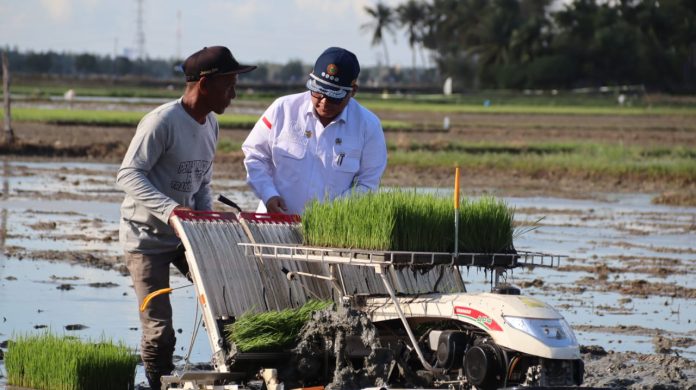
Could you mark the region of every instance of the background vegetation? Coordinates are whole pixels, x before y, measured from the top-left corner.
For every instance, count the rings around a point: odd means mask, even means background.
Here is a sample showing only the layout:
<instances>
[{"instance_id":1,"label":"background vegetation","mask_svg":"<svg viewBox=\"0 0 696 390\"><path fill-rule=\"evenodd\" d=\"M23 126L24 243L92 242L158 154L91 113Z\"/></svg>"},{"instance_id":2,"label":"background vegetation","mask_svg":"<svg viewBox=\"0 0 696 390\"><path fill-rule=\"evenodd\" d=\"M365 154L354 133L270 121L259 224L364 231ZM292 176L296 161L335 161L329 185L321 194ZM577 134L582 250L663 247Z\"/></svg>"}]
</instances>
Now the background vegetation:
<instances>
[{"instance_id":1,"label":"background vegetation","mask_svg":"<svg viewBox=\"0 0 696 390\"><path fill-rule=\"evenodd\" d=\"M595 88L602 86L633 85L660 91L686 93L696 91L696 4L693 0L574 0L564 3L551 0L409 0L392 9L380 1L364 9L371 19L361 30L372 38L372 44L383 47L386 64L373 68L365 68L361 74L361 86L378 85L382 88L413 88L440 89L443 80L451 76L455 90L502 88L508 89ZM113 78L135 78L180 79L178 67L182 59L156 59L134 60L124 57L101 56L88 53L24 52L9 46L6 50L13 70L26 74L49 74L53 76L107 76ZM257 85L270 83L299 85L304 82L309 65L297 60L283 64L261 63L258 70L242 77L244 82ZM413 51L411 70L389 65L388 44L397 37L407 40Z\"/></svg>"},{"instance_id":2,"label":"background vegetation","mask_svg":"<svg viewBox=\"0 0 696 390\"><path fill-rule=\"evenodd\" d=\"M696 85L696 2L689 0L621 0L612 1L574 0L552 11L553 0L409 0L393 10L380 2L373 8L365 9L372 17L373 44L380 43L398 27L405 30L410 44L414 51L413 64L417 63L415 51L425 49L434 60L441 75L451 75L458 84L475 88L571 88L606 85L638 84L665 91L695 91Z\"/></svg>"}]
</instances>

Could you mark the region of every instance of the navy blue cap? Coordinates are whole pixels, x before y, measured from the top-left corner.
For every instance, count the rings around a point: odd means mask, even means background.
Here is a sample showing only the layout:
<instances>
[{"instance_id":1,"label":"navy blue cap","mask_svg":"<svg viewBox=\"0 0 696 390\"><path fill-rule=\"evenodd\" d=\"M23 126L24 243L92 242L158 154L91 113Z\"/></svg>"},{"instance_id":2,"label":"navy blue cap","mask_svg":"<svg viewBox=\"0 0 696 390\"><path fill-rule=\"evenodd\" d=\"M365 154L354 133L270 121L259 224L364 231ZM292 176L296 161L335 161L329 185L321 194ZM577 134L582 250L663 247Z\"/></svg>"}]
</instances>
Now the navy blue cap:
<instances>
[{"instance_id":1,"label":"navy blue cap","mask_svg":"<svg viewBox=\"0 0 696 390\"><path fill-rule=\"evenodd\" d=\"M321 93L329 97L339 99L343 99L356 83L360 70L359 63L355 54L345 49L337 47L330 47L323 52L318 58L306 84L307 88L312 91Z\"/></svg>"},{"instance_id":2,"label":"navy blue cap","mask_svg":"<svg viewBox=\"0 0 696 390\"><path fill-rule=\"evenodd\" d=\"M238 62L227 47L221 46L213 46L211 47L205 47L187 58L182 67L186 76L186 81L196 81L205 76L246 73L257 68L253 65L243 65Z\"/></svg>"}]
</instances>

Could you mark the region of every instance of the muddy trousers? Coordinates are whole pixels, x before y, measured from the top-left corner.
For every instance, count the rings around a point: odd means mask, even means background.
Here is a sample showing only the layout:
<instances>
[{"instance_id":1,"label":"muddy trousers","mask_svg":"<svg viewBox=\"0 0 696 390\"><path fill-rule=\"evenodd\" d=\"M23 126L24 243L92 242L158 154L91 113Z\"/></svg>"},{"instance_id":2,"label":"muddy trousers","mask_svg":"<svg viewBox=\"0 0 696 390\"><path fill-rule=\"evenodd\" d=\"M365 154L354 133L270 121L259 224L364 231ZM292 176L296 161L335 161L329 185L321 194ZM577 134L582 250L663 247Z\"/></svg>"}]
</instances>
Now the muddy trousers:
<instances>
[{"instance_id":1,"label":"muddy trousers","mask_svg":"<svg viewBox=\"0 0 696 390\"><path fill-rule=\"evenodd\" d=\"M144 311L138 311L142 330L141 347L141 355L146 375L151 387L157 389L161 388L160 377L169 374L173 369L173 355L176 343L176 339L172 319L172 308L168 294L162 294L152 299ZM138 302L138 309L148 294L160 289L169 288L170 272L170 264L174 264L185 276L188 272L183 249L177 251L160 254L150 255L135 253L125 253L126 264L132 279Z\"/></svg>"}]
</instances>

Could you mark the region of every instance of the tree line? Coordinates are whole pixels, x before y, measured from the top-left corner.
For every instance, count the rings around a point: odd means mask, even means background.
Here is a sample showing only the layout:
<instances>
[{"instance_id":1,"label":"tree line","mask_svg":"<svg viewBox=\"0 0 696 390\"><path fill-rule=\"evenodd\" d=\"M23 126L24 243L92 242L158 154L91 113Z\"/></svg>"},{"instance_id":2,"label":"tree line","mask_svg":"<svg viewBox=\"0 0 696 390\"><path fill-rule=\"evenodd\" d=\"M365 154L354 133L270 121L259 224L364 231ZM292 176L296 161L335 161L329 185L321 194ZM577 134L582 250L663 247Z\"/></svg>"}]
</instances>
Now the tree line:
<instances>
[{"instance_id":1,"label":"tree line","mask_svg":"<svg viewBox=\"0 0 696 390\"><path fill-rule=\"evenodd\" d=\"M360 27L370 37L372 44L383 49L385 66L363 69L360 84L379 88L383 86L400 87L409 84L440 86L446 78L451 77L456 90L489 89L567 89L604 86L641 85L654 91L696 93L696 0L564 0L478 0L408 0L392 8L379 1L364 8L371 20ZM115 77L140 77L164 79L181 79L180 59L134 59L124 56L97 55L88 53L22 52L15 48L0 49L7 53L13 72L24 74L46 74L77 77L92 75ZM311 65L294 60L284 64L261 63L257 71L244 75L244 83L302 84ZM390 66L388 47L391 40L406 39L412 50L412 68L407 69Z\"/></svg>"},{"instance_id":2,"label":"tree line","mask_svg":"<svg viewBox=\"0 0 696 390\"><path fill-rule=\"evenodd\" d=\"M106 76L117 77L134 77L160 79L181 79L183 73L180 67L184 59L171 59L167 60L155 58L135 59L125 56L100 55L89 53L76 53L48 51L22 51L16 48L0 48L7 53L13 72L25 75L49 75L73 77ZM288 81L300 76L305 77L307 72L307 66L298 61L290 61L286 64L277 66L268 64L259 67L257 71L245 75L245 80L268 81L270 73L274 79Z\"/></svg>"},{"instance_id":3,"label":"tree line","mask_svg":"<svg viewBox=\"0 0 696 390\"><path fill-rule=\"evenodd\" d=\"M0 52L7 53L13 73L30 77L37 75L49 75L53 77L84 78L137 79L146 79L154 82L161 81L171 82L182 79L183 73L181 66L183 59L159 59L155 58L135 59L125 56L116 56L87 53L78 53L47 51L22 51L18 48L0 48ZM244 84L297 85L304 84L313 64L305 63L297 59L284 64L272 63L258 63L258 68L252 72L243 75ZM378 87L382 85L403 86L413 81L412 74L417 73L419 82L433 88L440 85L440 79L434 69L408 69L365 67L361 71L361 83L366 86Z\"/></svg>"},{"instance_id":4,"label":"tree line","mask_svg":"<svg viewBox=\"0 0 696 390\"><path fill-rule=\"evenodd\" d=\"M361 27L372 34L372 45L382 45L388 65L388 40L402 30L413 52L412 62L415 68L418 59L425 64L427 58L432 60L442 77L452 76L454 83L467 88L573 88L639 84L655 90L671 92L696 92L696 0L573 0L561 3L550 0L409 0L392 9L380 1L364 9L372 20Z\"/></svg>"}]
</instances>

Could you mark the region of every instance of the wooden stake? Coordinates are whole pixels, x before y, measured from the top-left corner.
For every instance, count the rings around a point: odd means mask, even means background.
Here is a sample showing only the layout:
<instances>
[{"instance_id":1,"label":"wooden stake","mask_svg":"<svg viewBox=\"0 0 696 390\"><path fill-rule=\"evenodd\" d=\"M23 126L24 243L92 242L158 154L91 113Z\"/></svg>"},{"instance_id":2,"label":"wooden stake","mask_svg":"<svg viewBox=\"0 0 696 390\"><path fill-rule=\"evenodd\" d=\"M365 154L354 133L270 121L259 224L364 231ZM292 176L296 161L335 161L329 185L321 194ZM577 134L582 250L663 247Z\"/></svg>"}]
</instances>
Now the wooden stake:
<instances>
[{"instance_id":1,"label":"wooden stake","mask_svg":"<svg viewBox=\"0 0 696 390\"><path fill-rule=\"evenodd\" d=\"M10 106L11 102L10 95L10 80L9 63L7 56L3 51L2 56L3 89L4 103L4 140L6 144L14 144L14 134L11 125L11 113Z\"/></svg>"},{"instance_id":2,"label":"wooden stake","mask_svg":"<svg viewBox=\"0 0 696 390\"><path fill-rule=\"evenodd\" d=\"M455 227L454 238L454 252L455 256L458 256L459 252L458 240L459 230L460 216L459 212L460 204L460 170L459 166L456 166L455 171L454 199L454 210L455 218L454 223Z\"/></svg>"}]
</instances>

